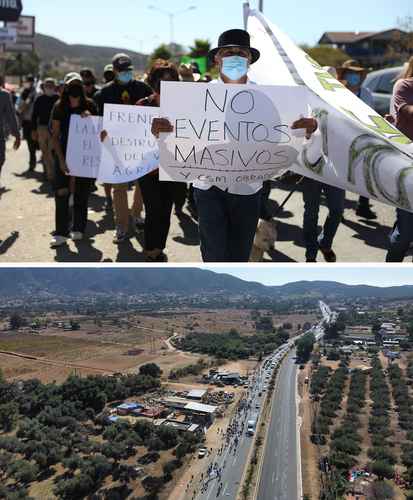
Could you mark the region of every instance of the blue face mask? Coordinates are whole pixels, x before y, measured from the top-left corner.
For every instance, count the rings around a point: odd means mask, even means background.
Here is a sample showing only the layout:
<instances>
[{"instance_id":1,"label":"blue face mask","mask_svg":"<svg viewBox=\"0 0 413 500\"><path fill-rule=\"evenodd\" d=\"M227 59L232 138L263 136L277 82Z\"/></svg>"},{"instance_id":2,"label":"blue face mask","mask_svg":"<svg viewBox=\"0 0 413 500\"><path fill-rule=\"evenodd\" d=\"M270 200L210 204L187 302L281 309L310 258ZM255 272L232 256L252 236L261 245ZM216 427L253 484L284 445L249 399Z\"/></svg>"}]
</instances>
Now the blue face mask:
<instances>
[{"instance_id":1,"label":"blue face mask","mask_svg":"<svg viewBox=\"0 0 413 500\"><path fill-rule=\"evenodd\" d=\"M131 81L133 80L133 72L131 71L122 71L124 72L120 72L117 77L118 81L122 84L127 84Z\"/></svg>"},{"instance_id":2,"label":"blue face mask","mask_svg":"<svg viewBox=\"0 0 413 500\"><path fill-rule=\"evenodd\" d=\"M221 71L223 75L232 81L237 81L246 75L248 71L248 67L249 63L247 58L240 56L230 56L222 58L222 66Z\"/></svg>"},{"instance_id":3,"label":"blue face mask","mask_svg":"<svg viewBox=\"0 0 413 500\"><path fill-rule=\"evenodd\" d=\"M355 73L348 73L345 78L350 87L357 87L361 82L361 77L359 74Z\"/></svg>"}]
</instances>

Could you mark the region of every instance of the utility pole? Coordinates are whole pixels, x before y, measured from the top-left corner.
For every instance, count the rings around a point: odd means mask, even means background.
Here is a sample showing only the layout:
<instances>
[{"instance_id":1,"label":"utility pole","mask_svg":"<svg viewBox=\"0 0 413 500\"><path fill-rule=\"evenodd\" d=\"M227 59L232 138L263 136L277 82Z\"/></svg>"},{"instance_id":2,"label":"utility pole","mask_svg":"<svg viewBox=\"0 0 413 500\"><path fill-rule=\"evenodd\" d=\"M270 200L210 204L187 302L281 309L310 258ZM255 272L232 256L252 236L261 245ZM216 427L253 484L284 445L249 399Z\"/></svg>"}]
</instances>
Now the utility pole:
<instances>
[{"instance_id":1,"label":"utility pole","mask_svg":"<svg viewBox=\"0 0 413 500\"><path fill-rule=\"evenodd\" d=\"M259 11L263 13L263 6L264 0L259 0Z\"/></svg>"}]
</instances>

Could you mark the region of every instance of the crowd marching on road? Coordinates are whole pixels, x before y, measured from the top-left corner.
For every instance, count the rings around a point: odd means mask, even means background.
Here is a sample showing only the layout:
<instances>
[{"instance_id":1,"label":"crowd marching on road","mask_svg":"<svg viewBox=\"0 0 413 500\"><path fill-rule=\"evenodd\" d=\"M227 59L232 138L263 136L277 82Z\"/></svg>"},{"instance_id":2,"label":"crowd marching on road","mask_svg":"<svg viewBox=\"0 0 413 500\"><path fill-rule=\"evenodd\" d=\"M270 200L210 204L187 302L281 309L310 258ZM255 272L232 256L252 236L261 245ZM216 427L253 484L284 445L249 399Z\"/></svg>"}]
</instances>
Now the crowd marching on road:
<instances>
[{"instance_id":1,"label":"crowd marching on road","mask_svg":"<svg viewBox=\"0 0 413 500\"><path fill-rule=\"evenodd\" d=\"M102 116L105 104L136 105L160 107L161 81L194 81L209 82L210 76L200 77L198 68L185 66L177 67L169 61L155 60L147 74L137 78L130 57L126 54L115 54L111 63L103 68L102 88L97 87L98 79L92 69L84 68L78 73L70 72L61 83L46 77L42 82L29 74L18 97L10 94L5 88L4 78L0 79L0 172L6 160L6 137L11 134L14 138L14 150L20 148L21 132L28 149L28 172L33 172L37 165L37 149L41 149L45 183L49 183L55 199L55 225L50 247L57 249L67 244L69 239L79 242L88 238L88 212L91 194L99 189L93 179L71 176L65 160L71 115L90 116ZM270 224L273 216L268 204L271 187L271 181L232 185L215 185L212 181L200 180L189 185L177 182L161 181L157 168L130 184L104 184L104 208L115 224L113 244L122 245L134 234L142 234L145 260L149 262L164 262L168 260L166 249L173 207L179 217L187 201L188 211L198 226L202 258L206 262L245 262L249 260L259 221ZM308 178L302 184L304 211L302 231L305 247L306 262L316 262L319 251L326 262L335 262L337 258L333 245L338 228L343 221L345 191ZM218 45L209 54L219 70L218 83L250 85L249 69L260 57L259 51L251 46L248 31L235 29L224 32L219 38ZM387 118L412 140L411 116L413 112L413 57L395 86L391 112ZM411 216L408 212L398 209L396 222L388 240L388 252L386 260L390 262L403 261L413 240ZM371 103L371 94L362 85L368 71L352 60L339 67L328 69L350 90L367 104ZM291 128L302 129L309 139L317 130L319 125L315 117L297 117ZM367 221L377 218L367 198L360 197L356 210L357 216ZM166 118L154 118L151 131L155 137L173 132L173 127ZM327 218L320 234L318 228L319 211L323 194L329 210ZM128 206L128 191L133 187L133 204ZM0 196L8 190L0 178ZM103 142L107 135L104 130L100 137Z\"/></svg>"},{"instance_id":2,"label":"crowd marching on road","mask_svg":"<svg viewBox=\"0 0 413 500\"><path fill-rule=\"evenodd\" d=\"M206 457L206 462L201 473L196 477L191 477L185 488L186 496L194 500L207 500L221 496L235 498L248 465L250 453L254 443L257 425L267 392L267 388L274 371L286 352L290 349L290 345L283 345L273 354L264 360L249 378L248 385L245 389L230 420L225 428L219 427L217 431L221 444L215 449L208 449Z\"/></svg>"}]
</instances>

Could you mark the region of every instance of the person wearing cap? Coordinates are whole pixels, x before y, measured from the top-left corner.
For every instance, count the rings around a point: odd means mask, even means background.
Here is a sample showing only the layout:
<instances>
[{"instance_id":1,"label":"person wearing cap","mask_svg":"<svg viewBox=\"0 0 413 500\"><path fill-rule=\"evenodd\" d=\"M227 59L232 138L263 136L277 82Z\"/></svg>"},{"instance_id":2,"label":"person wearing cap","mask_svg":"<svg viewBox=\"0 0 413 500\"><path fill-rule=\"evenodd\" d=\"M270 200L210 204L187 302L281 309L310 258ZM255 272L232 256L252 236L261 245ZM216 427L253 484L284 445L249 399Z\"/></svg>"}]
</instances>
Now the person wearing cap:
<instances>
[{"instance_id":1,"label":"person wearing cap","mask_svg":"<svg viewBox=\"0 0 413 500\"><path fill-rule=\"evenodd\" d=\"M24 88L21 94L17 110L21 121L23 132L23 137L27 144L30 156L29 163L29 171L34 171L37 163L36 152L37 147L36 143L32 138L32 118L34 103L37 96L35 85L34 86L35 81L33 76L30 75L25 78Z\"/></svg>"},{"instance_id":2,"label":"person wearing cap","mask_svg":"<svg viewBox=\"0 0 413 500\"><path fill-rule=\"evenodd\" d=\"M52 110L59 97L57 93L57 82L52 78L46 78L43 83L43 93L37 97L34 103L32 119L32 139L39 144L40 149L42 153L42 158L45 176L49 182L52 182L54 170L51 146L51 134L49 128L49 124Z\"/></svg>"},{"instance_id":3,"label":"person wearing cap","mask_svg":"<svg viewBox=\"0 0 413 500\"><path fill-rule=\"evenodd\" d=\"M113 65L111 64L109 64L104 67L103 78L104 84L107 84L114 80L115 76L113 69Z\"/></svg>"},{"instance_id":4,"label":"person wearing cap","mask_svg":"<svg viewBox=\"0 0 413 500\"><path fill-rule=\"evenodd\" d=\"M132 62L129 56L121 53L114 56L112 62L115 77L113 81L104 86L95 96L99 114L103 116L105 104L134 105L140 100L151 95L152 91L148 85L135 79L134 75ZM128 187L127 183L113 185L113 205L116 227L116 231L113 239L113 243L118 244L128 240L129 224ZM144 222L140 216L143 207L143 203L138 183L136 180L135 185L134 202L131 211L136 230L141 230L144 226ZM102 140L105 136L105 130L102 134ZM105 187L106 193L109 188Z\"/></svg>"},{"instance_id":5,"label":"person wearing cap","mask_svg":"<svg viewBox=\"0 0 413 500\"><path fill-rule=\"evenodd\" d=\"M93 99L95 95L98 91L99 90L96 86L96 78L94 73L92 69L88 68L83 68L80 72L85 90L86 96L87 97L91 99Z\"/></svg>"},{"instance_id":6,"label":"person wearing cap","mask_svg":"<svg viewBox=\"0 0 413 500\"><path fill-rule=\"evenodd\" d=\"M15 137L14 148L16 151L20 146L21 141L19 128L16 113L13 104L11 96L5 89L0 86L0 175L6 159L6 138L9 132ZM2 188L0 184L0 191Z\"/></svg>"},{"instance_id":7,"label":"person wearing cap","mask_svg":"<svg viewBox=\"0 0 413 500\"><path fill-rule=\"evenodd\" d=\"M363 83L368 73L367 69L359 65L356 60L351 59L344 62L341 67L337 68L337 78L344 83L347 88L366 104L372 108L374 107L374 104L372 92L367 88L362 86ZM371 209L369 199L363 196L360 196L356 210L356 215L368 220L372 220L377 218L376 214Z\"/></svg>"},{"instance_id":8,"label":"person wearing cap","mask_svg":"<svg viewBox=\"0 0 413 500\"><path fill-rule=\"evenodd\" d=\"M201 251L204 262L247 262L249 259L261 209L261 199L262 182L256 182L248 184L241 184L215 185L206 180L194 182L194 194L197 207L201 245ZM248 77L249 66L255 63L260 57L259 51L250 45L250 37L248 31L237 29L233 29L225 32L220 35L217 47L210 51L210 56L219 67L220 76L217 84L252 84ZM156 137L161 133L170 133L174 130L168 119L160 118L153 120L152 132ZM308 137L318 128L317 121L313 118L302 118L291 125L295 129L301 128L305 129Z\"/></svg>"},{"instance_id":9,"label":"person wearing cap","mask_svg":"<svg viewBox=\"0 0 413 500\"><path fill-rule=\"evenodd\" d=\"M56 102L52 111L51 121L52 127L52 144L55 154L54 175L53 184L55 195L55 215L56 229L51 244L51 248L57 248L65 244L69 236L75 241L82 240L87 226L88 202L94 179L83 177L71 177L66 162L66 153L69 135L70 121L72 115L88 116L97 114L96 104L90 99L86 97L81 75L73 72L66 75L64 81L64 88L60 99ZM72 216L69 207L70 194L74 183L73 206ZM72 185L70 179L74 179Z\"/></svg>"}]
</instances>

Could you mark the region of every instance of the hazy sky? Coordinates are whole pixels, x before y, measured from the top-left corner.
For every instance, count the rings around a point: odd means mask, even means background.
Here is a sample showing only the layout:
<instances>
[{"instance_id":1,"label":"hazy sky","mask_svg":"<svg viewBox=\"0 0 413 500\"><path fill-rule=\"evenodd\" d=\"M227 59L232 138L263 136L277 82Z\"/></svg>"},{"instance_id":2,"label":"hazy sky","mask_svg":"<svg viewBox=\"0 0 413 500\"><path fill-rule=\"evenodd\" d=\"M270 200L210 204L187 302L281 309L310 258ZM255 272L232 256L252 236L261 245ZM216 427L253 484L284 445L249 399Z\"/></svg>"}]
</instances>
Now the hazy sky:
<instances>
[{"instance_id":1,"label":"hazy sky","mask_svg":"<svg viewBox=\"0 0 413 500\"><path fill-rule=\"evenodd\" d=\"M232 267L208 268L216 272L232 274L233 275L249 281L257 281L267 285L278 285L301 280L310 280L335 281L348 284L364 284L378 286L404 285L406 284L413 285L413 267L408 266L400 267L389 266L373 267L367 266L359 267L317 267L299 266L295 265L278 267L269 267L265 265L260 267L246 267L240 268Z\"/></svg>"},{"instance_id":2,"label":"hazy sky","mask_svg":"<svg viewBox=\"0 0 413 500\"><path fill-rule=\"evenodd\" d=\"M122 2L110 0L73 0L66 2L62 0L23 0L24 14L37 16L37 31L57 37L68 43L80 43L121 47L148 53L162 42L169 42L170 35L168 16L148 9L151 4L163 9L181 13L175 16L175 42L188 46L196 38L208 38L214 43L221 32L227 29L242 27L242 0L140 0L129 0ZM278 0L264 0L264 12L268 18L286 32L298 43L315 44L324 31L372 31L388 29L397 25L397 18L413 14L413 0L347 0L343 2L328 0L292 0L285 2ZM197 10L182 13L187 7L195 5ZM257 6L259 0L252 0L249 4L253 7Z\"/></svg>"}]
</instances>

